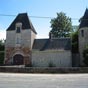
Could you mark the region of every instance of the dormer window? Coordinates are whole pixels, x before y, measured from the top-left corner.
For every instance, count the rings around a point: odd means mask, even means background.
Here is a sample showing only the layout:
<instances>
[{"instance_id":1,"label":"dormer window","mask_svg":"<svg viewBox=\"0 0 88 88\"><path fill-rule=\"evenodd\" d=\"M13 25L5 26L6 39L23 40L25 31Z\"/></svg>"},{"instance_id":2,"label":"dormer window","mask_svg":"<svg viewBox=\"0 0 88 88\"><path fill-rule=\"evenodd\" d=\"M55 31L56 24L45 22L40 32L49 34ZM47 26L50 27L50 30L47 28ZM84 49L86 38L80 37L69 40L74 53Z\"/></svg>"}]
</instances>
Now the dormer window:
<instances>
[{"instance_id":1,"label":"dormer window","mask_svg":"<svg viewBox=\"0 0 88 88\"><path fill-rule=\"evenodd\" d=\"M18 22L20 23L16 23L16 33L20 33L22 28L22 23Z\"/></svg>"},{"instance_id":2,"label":"dormer window","mask_svg":"<svg viewBox=\"0 0 88 88\"><path fill-rule=\"evenodd\" d=\"M21 29L20 31L20 27L17 27L16 32L16 33L20 33Z\"/></svg>"}]
</instances>

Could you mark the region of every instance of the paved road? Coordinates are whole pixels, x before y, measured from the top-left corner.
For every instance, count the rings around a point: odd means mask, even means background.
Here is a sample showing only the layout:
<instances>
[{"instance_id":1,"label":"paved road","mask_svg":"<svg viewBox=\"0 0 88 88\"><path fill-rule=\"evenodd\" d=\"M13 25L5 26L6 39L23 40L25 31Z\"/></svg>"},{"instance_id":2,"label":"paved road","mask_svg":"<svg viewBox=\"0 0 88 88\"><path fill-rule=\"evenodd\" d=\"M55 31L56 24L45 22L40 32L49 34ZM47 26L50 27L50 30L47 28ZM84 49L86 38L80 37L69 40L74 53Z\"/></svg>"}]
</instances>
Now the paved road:
<instances>
[{"instance_id":1,"label":"paved road","mask_svg":"<svg viewBox=\"0 0 88 88\"><path fill-rule=\"evenodd\" d=\"M0 88L88 88L88 74L61 74L55 75L57 74L18 74L14 73L16 74L6 73L0 73Z\"/></svg>"}]
</instances>

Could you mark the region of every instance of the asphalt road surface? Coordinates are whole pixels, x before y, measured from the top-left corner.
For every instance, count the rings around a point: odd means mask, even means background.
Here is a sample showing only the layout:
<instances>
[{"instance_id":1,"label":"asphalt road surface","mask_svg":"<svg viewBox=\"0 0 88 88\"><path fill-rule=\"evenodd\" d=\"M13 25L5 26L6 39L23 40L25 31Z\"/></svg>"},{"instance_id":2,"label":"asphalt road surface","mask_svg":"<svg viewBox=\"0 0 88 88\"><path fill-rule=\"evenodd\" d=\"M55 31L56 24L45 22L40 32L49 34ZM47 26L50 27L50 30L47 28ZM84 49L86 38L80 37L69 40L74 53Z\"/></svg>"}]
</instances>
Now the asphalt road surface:
<instances>
[{"instance_id":1,"label":"asphalt road surface","mask_svg":"<svg viewBox=\"0 0 88 88\"><path fill-rule=\"evenodd\" d=\"M0 73L0 88L88 88L88 74L21 74L13 73L15 74L9 73Z\"/></svg>"}]
</instances>

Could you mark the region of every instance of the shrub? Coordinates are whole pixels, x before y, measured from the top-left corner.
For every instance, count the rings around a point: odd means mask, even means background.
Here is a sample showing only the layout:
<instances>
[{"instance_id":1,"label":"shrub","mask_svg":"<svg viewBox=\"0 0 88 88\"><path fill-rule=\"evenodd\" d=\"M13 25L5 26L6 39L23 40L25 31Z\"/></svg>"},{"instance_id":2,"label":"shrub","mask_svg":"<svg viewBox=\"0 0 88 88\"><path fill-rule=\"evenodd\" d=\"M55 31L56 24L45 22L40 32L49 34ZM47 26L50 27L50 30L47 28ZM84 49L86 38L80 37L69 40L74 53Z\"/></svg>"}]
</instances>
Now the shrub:
<instances>
[{"instance_id":1,"label":"shrub","mask_svg":"<svg viewBox=\"0 0 88 88\"><path fill-rule=\"evenodd\" d=\"M73 33L72 34L72 53L78 53L78 31L77 31Z\"/></svg>"},{"instance_id":2,"label":"shrub","mask_svg":"<svg viewBox=\"0 0 88 88\"><path fill-rule=\"evenodd\" d=\"M4 61L4 52L0 52L0 65L2 65Z\"/></svg>"},{"instance_id":3,"label":"shrub","mask_svg":"<svg viewBox=\"0 0 88 88\"><path fill-rule=\"evenodd\" d=\"M47 67L55 67L55 65L51 62L49 62L49 66Z\"/></svg>"},{"instance_id":4,"label":"shrub","mask_svg":"<svg viewBox=\"0 0 88 88\"><path fill-rule=\"evenodd\" d=\"M87 67L88 65L88 45L83 51L83 55L84 59L83 61Z\"/></svg>"}]
</instances>

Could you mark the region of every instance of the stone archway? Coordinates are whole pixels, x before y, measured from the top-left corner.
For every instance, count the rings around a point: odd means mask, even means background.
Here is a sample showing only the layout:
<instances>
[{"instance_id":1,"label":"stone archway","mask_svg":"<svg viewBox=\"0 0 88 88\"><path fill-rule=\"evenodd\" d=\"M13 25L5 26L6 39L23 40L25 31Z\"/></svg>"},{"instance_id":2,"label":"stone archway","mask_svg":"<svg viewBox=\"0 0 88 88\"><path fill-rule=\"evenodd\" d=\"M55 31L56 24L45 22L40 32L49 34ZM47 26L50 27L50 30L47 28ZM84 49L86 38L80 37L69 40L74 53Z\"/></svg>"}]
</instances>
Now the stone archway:
<instances>
[{"instance_id":1,"label":"stone archway","mask_svg":"<svg viewBox=\"0 0 88 88\"><path fill-rule=\"evenodd\" d=\"M13 65L23 65L24 63L24 57L20 54L15 54L17 55L13 56Z\"/></svg>"}]
</instances>

